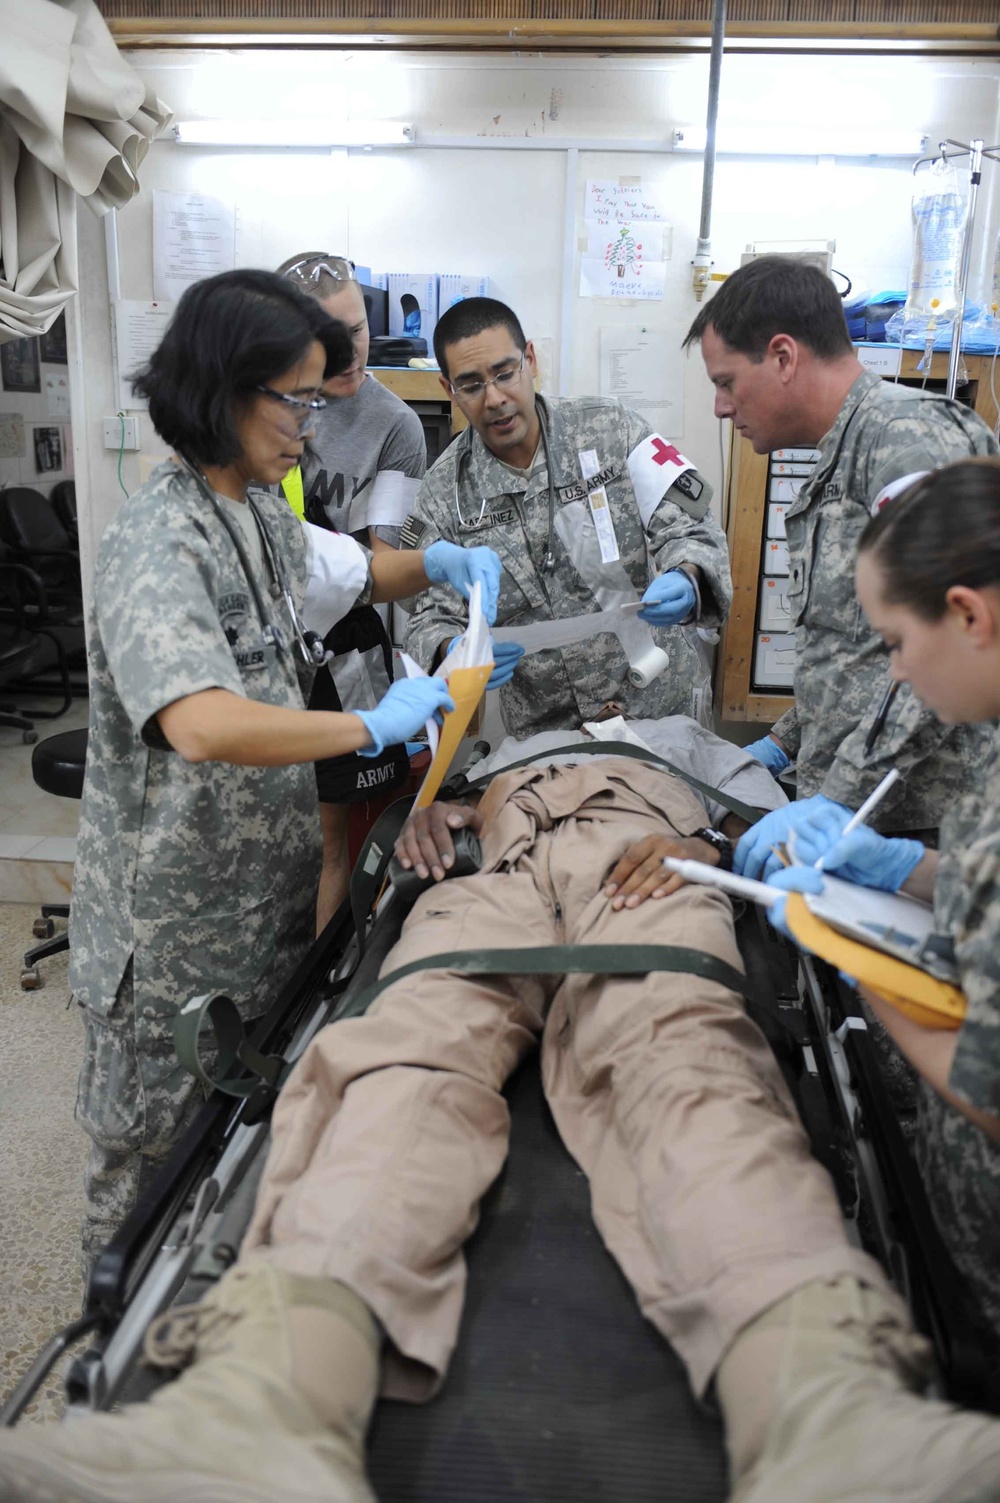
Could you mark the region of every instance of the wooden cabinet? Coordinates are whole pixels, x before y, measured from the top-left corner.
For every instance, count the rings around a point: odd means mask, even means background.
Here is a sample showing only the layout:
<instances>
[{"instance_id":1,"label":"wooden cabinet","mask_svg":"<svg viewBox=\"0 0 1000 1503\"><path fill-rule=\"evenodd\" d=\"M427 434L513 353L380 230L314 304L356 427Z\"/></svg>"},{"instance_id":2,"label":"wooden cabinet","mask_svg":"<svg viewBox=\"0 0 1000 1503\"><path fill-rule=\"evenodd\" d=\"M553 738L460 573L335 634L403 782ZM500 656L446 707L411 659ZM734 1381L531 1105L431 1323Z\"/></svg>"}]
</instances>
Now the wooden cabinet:
<instances>
[{"instance_id":1,"label":"wooden cabinet","mask_svg":"<svg viewBox=\"0 0 1000 1503\"><path fill-rule=\"evenodd\" d=\"M717 711L723 720L760 722L769 725L792 704L792 695L764 687L755 677L761 598L765 577L768 521L769 455L756 455L749 441L732 432L725 514L734 585L733 607L717 655L715 696ZM993 428L999 413L993 387L1000 393L1000 371L994 371L994 357L983 355L965 355L966 381L960 368L958 394ZM923 385L923 373L916 371L922 353L915 350L903 350L899 378L914 387ZM943 391L947 375L948 354L935 353L927 385L932 389ZM868 347L891 352L890 347Z\"/></svg>"}]
</instances>

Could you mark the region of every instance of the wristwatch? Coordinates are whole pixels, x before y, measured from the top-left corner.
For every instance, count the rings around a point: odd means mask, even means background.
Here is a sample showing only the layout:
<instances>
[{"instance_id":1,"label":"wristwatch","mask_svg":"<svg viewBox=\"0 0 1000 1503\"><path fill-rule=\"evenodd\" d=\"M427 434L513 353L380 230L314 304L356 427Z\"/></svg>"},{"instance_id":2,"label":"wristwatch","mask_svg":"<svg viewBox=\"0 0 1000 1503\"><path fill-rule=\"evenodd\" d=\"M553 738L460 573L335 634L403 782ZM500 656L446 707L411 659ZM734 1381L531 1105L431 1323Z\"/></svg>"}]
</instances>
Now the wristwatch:
<instances>
[{"instance_id":1,"label":"wristwatch","mask_svg":"<svg viewBox=\"0 0 1000 1503\"><path fill-rule=\"evenodd\" d=\"M719 855L718 866L721 871L733 871L734 843L721 832L709 827L704 827L693 831L688 838L700 839L713 847Z\"/></svg>"}]
</instances>

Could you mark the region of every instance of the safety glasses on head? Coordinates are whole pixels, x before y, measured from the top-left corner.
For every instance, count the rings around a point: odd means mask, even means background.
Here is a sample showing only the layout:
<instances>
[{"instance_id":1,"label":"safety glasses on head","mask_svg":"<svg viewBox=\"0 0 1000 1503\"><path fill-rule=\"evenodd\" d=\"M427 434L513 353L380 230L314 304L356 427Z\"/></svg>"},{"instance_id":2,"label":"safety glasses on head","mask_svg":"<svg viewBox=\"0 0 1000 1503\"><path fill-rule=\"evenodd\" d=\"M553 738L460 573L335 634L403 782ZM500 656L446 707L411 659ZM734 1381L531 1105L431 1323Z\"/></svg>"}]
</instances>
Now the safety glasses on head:
<instances>
[{"instance_id":1,"label":"safety glasses on head","mask_svg":"<svg viewBox=\"0 0 1000 1503\"><path fill-rule=\"evenodd\" d=\"M316 287L324 277L339 283L357 281L355 263L349 259L323 252L308 254L281 269L280 274L297 284L308 289Z\"/></svg>"}]
</instances>

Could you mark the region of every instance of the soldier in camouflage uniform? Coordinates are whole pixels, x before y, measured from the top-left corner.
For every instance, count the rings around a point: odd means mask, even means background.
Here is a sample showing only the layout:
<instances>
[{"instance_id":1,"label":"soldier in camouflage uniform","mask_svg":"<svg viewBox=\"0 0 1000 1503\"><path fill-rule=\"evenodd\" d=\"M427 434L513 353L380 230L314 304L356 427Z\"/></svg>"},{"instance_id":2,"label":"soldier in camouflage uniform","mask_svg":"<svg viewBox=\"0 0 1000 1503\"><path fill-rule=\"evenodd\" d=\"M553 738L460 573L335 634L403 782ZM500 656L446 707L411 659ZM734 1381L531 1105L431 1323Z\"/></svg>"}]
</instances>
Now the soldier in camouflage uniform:
<instances>
[{"instance_id":1,"label":"soldier in camouflage uniform","mask_svg":"<svg viewBox=\"0 0 1000 1503\"><path fill-rule=\"evenodd\" d=\"M893 766L904 775L872 817L880 829L933 831L957 795L974 786L990 752L990 734L983 727L944 726L904 687L871 754L865 756L865 742L888 683L882 645L863 620L854 585L854 560L872 505L889 483L966 456L1000 453L987 425L962 404L884 381L863 369L851 346L840 301L831 282L816 269L778 257L765 257L736 271L695 319L685 343L700 340L708 374L716 387L716 416L730 419L760 454L791 445L819 447L816 468L786 513L790 566L789 601L796 633L795 704L752 749L773 768L795 759L799 800L816 794L856 808Z\"/></svg>"},{"instance_id":2,"label":"soldier in camouflage uniform","mask_svg":"<svg viewBox=\"0 0 1000 1503\"><path fill-rule=\"evenodd\" d=\"M181 300L168 333L138 382L158 431L186 459L161 464L121 510L101 541L89 634L91 717L70 927L72 992L85 1017L85 1045L76 1116L94 1143L85 1174L84 1272L136 1202L145 1182L198 1108L199 1087L177 1062L173 1018L192 995L223 989L249 1020L265 1011L310 943L320 854L314 758L386 745L383 729L413 736L442 699L442 685L394 685L373 712L311 715L302 708L313 669L303 660L300 617L322 633L377 585L384 599L425 587L432 562L423 555L377 561L351 539L301 524L282 500L247 484L276 484L299 456L324 371L344 369L353 357L349 337L313 302L270 273L237 272L195 285ZM453 548L446 564L459 587L482 575L483 557Z\"/></svg>"},{"instance_id":3,"label":"soldier in camouflage uniform","mask_svg":"<svg viewBox=\"0 0 1000 1503\"><path fill-rule=\"evenodd\" d=\"M964 461L928 475L884 510L864 536L858 568L858 589L869 620L893 652L893 673L947 724L978 722L994 743L994 755L976 790L957 802L941 824L941 853L908 839L886 839L863 829L841 840L845 816L818 810L798 832L803 862L824 856L824 869L871 887L905 891L934 902L936 928L951 939L968 1012L958 1032L925 1028L863 989L863 995L919 1074L916 1153L941 1233L995 1336L1000 1340L1000 771L995 724L1000 711L1000 469L996 461Z\"/></svg>"},{"instance_id":4,"label":"soldier in camouflage uniform","mask_svg":"<svg viewBox=\"0 0 1000 1503\"><path fill-rule=\"evenodd\" d=\"M403 533L404 546L423 546L438 537L468 546L486 541L500 555L504 568L496 625L506 627L586 615L626 601L648 600L643 621L630 623L635 640L605 632L570 645L529 655L513 665L507 644L496 650L497 665L489 687L502 687L500 706L505 728L515 736L582 724L613 700L632 718L683 713L709 722L710 689L696 636L696 625L710 631L724 620L732 597L726 538L709 514L710 486L641 416L611 400L590 397L562 400L535 396L531 379L538 373L534 352L509 307L490 299L469 299L454 306L436 326L435 347L444 386L471 423L426 475ZM454 597L431 589L419 599L407 627L406 648L429 669L465 624ZM630 669L657 647L667 656L662 672L643 688L630 681Z\"/></svg>"}]
</instances>

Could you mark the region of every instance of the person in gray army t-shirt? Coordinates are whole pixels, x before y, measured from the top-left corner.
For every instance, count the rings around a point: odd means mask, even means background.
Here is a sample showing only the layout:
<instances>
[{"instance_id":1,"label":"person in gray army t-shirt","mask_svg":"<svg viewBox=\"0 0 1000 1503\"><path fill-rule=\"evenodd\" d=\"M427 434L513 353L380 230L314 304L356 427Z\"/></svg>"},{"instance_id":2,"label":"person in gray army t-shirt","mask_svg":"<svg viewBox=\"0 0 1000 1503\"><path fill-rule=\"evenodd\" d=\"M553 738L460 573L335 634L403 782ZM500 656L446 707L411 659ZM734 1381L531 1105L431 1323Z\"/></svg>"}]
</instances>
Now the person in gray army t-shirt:
<instances>
[{"instance_id":1,"label":"person in gray army t-shirt","mask_svg":"<svg viewBox=\"0 0 1000 1503\"><path fill-rule=\"evenodd\" d=\"M799 802L816 795L856 809L893 766L904 776L871 817L878 829L933 832L956 797L974 785L992 749L985 727L945 726L904 686L870 755L864 747L890 679L881 642L864 621L855 591L854 566L859 538L880 495L889 483L967 456L996 454L999 446L987 426L964 405L884 381L863 369L851 345L839 296L830 280L815 268L787 257L764 257L737 270L694 320L685 343L700 341L706 369L716 389L715 416L730 419L760 455L792 445L820 448L815 470L786 514L790 562L789 601L796 633L795 704L751 750L776 772L795 759ZM785 817L792 822L799 816L794 804Z\"/></svg>"},{"instance_id":2,"label":"person in gray army t-shirt","mask_svg":"<svg viewBox=\"0 0 1000 1503\"><path fill-rule=\"evenodd\" d=\"M320 412L300 464L281 484L290 505L310 523L348 535L375 551L399 547L399 533L426 468L426 443L417 413L366 371L369 347L369 330L365 305L351 260L319 252L298 255L283 263L278 273L319 303L327 314L342 321L350 333L354 353L350 367L324 383L327 406ZM355 755L324 759L315 765L323 840L323 862L317 904L317 932L321 932L345 897L349 886L348 833L350 806L375 799L399 787L408 776L409 762L405 745L387 746L379 758L368 759ZM331 656L316 676L308 707L334 711L370 708L393 681L390 637L376 608L361 604L335 625L323 642Z\"/></svg>"},{"instance_id":3,"label":"person in gray army t-shirt","mask_svg":"<svg viewBox=\"0 0 1000 1503\"><path fill-rule=\"evenodd\" d=\"M519 737L547 729L580 727L612 702L633 718L683 713L708 723L711 694L697 629L710 631L725 619L732 596L726 537L709 513L710 487L694 466L636 413L607 398L589 397L563 400L535 395L536 359L514 313L499 301L475 298L454 305L436 324L434 343L444 386L471 424L428 471L403 534L403 546L422 546L435 537L469 546L485 542L499 553L504 566L496 625L511 629L584 617L612 607L644 608L611 630L521 657L517 640L494 644L495 667L488 688L501 687L500 711L507 731ZM453 597L431 590L419 598L409 622L405 645L421 665L430 670L465 623Z\"/></svg>"}]
</instances>

